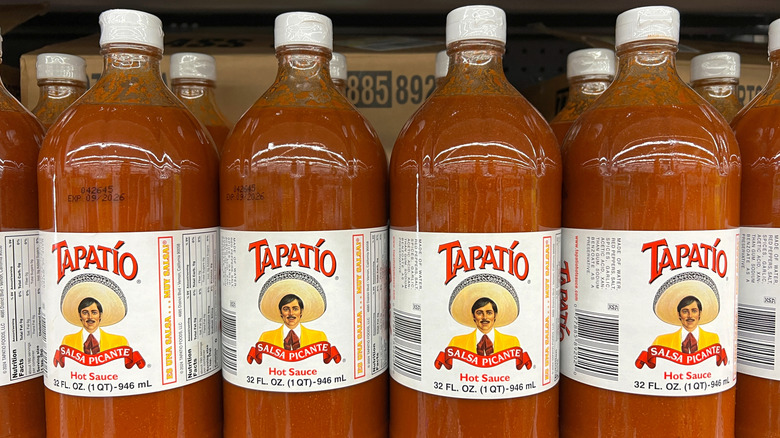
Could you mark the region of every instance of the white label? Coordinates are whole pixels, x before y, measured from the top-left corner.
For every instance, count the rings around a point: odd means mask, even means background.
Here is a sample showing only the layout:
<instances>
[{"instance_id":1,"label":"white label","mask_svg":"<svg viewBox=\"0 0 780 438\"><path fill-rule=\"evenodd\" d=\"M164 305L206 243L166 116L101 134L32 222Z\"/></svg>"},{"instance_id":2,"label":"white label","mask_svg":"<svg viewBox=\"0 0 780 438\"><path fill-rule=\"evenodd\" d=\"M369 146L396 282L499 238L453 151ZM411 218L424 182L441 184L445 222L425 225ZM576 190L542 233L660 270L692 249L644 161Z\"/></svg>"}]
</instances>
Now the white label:
<instances>
[{"instance_id":1,"label":"white label","mask_svg":"<svg viewBox=\"0 0 780 438\"><path fill-rule=\"evenodd\" d=\"M777 323L778 303L780 299L780 229L766 228L742 227L740 231L740 251L738 317L738 344L737 348L738 372L753 376L780 381L780 354L777 341L780 337L780 328Z\"/></svg>"},{"instance_id":2,"label":"white label","mask_svg":"<svg viewBox=\"0 0 780 438\"><path fill-rule=\"evenodd\" d=\"M36 240L39 233L35 230L0 233L0 314L0 387L41 376L44 358L40 291L38 283L39 270L36 254Z\"/></svg>"},{"instance_id":3,"label":"white label","mask_svg":"<svg viewBox=\"0 0 780 438\"><path fill-rule=\"evenodd\" d=\"M42 288L46 326L46 345L47 359L43 382L51 390L68 395L100 397L145 394L179 387L199 381L219 371L221 365L218 260L218 229L207 229L128 233L63 233L41 232Z\"/></svg>"},{"instance_id":4,"label":"white label","mask_svg":"<svg viewBox=\"0 0 780 438\"><path fill-rule=\"evenodd\" d=\"M687 396L719 393L733 386L736 380L735 340L738 233L737 229L698 231L608 231L564 229L561 292L561 322L562 356L561 373L579 382L604 389L636 394L662 396Z\"/></svg>"},{"instance_id":5,"label":"white label","mask_svg":"<svg viewBox=\"0 0 780 438\"><path fill-rule=\"evenodd\" d=\"M278 392L305 392L338 389L365 382L383 373L387 367L387 226L368 229L298 232L221 231L222 255L223 376L230 383L249 389Z\"/></svg>"},{"instance_id":6,"label":"white label","mask_svg":"<svg viewBox=\"0 0 780 438\"><path fill-rule=\"evenodd\" d=\"M558 307L559 303L560 231L516 233L479 233L467 234L411 232L391 230L391 376L397 382L415 390L441 396L475 399L502 399L528 396L552 389L559 379Z\"/></svg>"}]
</instances>

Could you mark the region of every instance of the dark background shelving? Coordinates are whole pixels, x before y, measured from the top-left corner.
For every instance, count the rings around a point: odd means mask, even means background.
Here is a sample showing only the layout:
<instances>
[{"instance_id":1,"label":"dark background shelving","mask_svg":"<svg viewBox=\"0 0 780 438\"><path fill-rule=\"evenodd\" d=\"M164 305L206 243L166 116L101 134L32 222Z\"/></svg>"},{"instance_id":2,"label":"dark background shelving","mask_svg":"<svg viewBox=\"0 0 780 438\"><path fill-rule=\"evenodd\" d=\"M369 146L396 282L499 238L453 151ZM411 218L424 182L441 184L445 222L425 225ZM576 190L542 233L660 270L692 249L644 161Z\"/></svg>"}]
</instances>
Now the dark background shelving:
<instances>
[{"instance_id":1,"label":"dark background shelving","mask_svg":"<svg viewBox=\"0 0 780 438\"><path fill-rule=\"evenodd\" d=\"M340 35L410 35L443 38L446 12L468 2L445 0L429 1L331 0L327 2L311 0L268 1L246 0L176 0L172 1L144 0L131 2L112 0L53 0L45 4L31 2L16 4L0 1L0 23L3 27L4 44L3 63L17 68L22 54L53 43L66 41L99 32L97 17L102 10L118 7L129 7L153 13L161 18L167 33L231 28L272 31L274 17L279 13L292 10L311 10L327 14L334 22L336 38ZM592 45L610 47L613 41L615 16L626 9L648 4L640 1L576 0L537 2L503 0L489 2L506 10L509 40L506 67L515 85L521 88L549 78L564 72L566 53ZM741 2L730 0L665 1L682 13L681 37L686 42L754 43L742 45L755 53L765 50L768 24L780 15L780 0L748 0Z\"/></svg>"}]
</instances>

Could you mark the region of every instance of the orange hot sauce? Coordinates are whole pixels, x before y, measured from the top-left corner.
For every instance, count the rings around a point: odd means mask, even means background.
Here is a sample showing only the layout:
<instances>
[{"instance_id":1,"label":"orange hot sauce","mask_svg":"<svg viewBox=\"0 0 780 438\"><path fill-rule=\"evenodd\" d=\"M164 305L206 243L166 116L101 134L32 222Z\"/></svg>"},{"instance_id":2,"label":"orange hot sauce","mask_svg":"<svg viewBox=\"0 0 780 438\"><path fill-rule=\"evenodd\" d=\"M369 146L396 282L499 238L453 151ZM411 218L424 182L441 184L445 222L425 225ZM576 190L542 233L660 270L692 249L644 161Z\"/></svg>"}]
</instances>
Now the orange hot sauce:
<instances>
[{"instance_id":1,"label":"orange hot sauce","mask_svg":"<svg viewBox=\"0 0 780 438\"><path fill-rule=\"evenodd\" d=\"M36 70L40 94L36 105L32 112L47 131L62 112L78 99L87 90L86 62L78 56L55 53L44 53L37 55Z\"/></svg>"},{"instance_id":2,"label":"orange hot sauce","mask_svg":"<svg viewBox=\"0 0 780 438\"><path fill-rule=\"evenodd\" d=\"M277 41L278 74L274 83L237 123L225 144L221 159L220 186L222 229L240 231L298 231L339 230L387 226L387 165L384 152L375 133L365 120L333 85L329 71L330 50L326 44L281 44ZM250 389L224 382L224 437L307 437L313 435L356 437L384 437L387 433L387 372L377 377L345 388L307 392L273 392ZM291 13L285 15L316 16L317 26L322 26L326 18L317 14ZM231 196L245 188L249 191L241 199Z\"/></svg>"},{"instance_id":3,"label":"orange hot sauce","mask_svg":"<svg viewBox=\"0 0 780 438\"><path fill-rule=\"evenodd\" d=\"M576 119L608 88L614 77L615 71L615 60L614 51L607 49L582 49L569 54L567 60L567 77L569 81L569 92L565 107L550 121L550 126L555 134L559 144L563 144L564 139L569 129Z\"/></svg>"},{"instance_id":4,"label":"orange hot sauce","mask_svg":"<svg viewBox=\"0 0 780 438\"><path fill-rule=\"evenodd\" d=\"M696 56L691 61L691 87L702 97L715 107L724 117L728 122L732 121L742 107L738 95L738 89L740 73L740 55L733 52L716 52Z\"/></svg>"},{"instance_id":5,"label":"orange hot sauce","mask_svg":"<svg viewBox=\"0 0 780 438\"><path fill-rule=\"evenodd\" d=\"M680 80L675 67L676 41L656 38L624 43L616 48L619 61L616 79L598 101L574 123L562 150L564 166L563 187L563 227L598 230L707 230L739 227L740 171L739 149L726 121ZM684 436L733 437L735 388L711 395L675 397L649 396L606 390L578 382L567 376L561 376L561 437L593 436L610 437L641 436Z\"/></svg>"},{"instance_id":6,"label":"orange hot sauce","mask_svg":"<svg viewBox=\"0 0 780 438\"><path fill-rule=\"evenodd\" d=\"M163 54L160 48L136 43L109 43L100 47L104 58L104 70L101 78L78 103L70 107L48 134L40 155L38 168L40 229L46 231L95 233L193 229L218 226L218 161L215 147L197 121L165 86L158 67ZM113 397L81 397L61 394L46 388L46 425L50 436L73 437L85 435L100 436L182 436L219 437L221 433L221 376L216 374L197 382L174 389L140 395ZM68 195L81 192L81 188L113 186L114 192L124 194L121 200L110 202L68 202Z\"/></svg>"},{"instance_id":7,"label":"orange hot sauce","mask_svg":"<svg viewBox=\"0 0 780 438\"><path fill-rule=\"evenodd\" d=\"M776 21L770 25L769 44L770 77L764 88L733 120L732 125L741 150L743 166L741 216L741 224L745 227L780 228L780 212L777 207L778 191L777 174L780 145L780 133L777 129L777 121L780 114L780 52L777 47L780 40L780 22ZM780 408L780 381L748 374L740 366L737 384L736 405L736 436L765 437L780 437L780 417L777 413ZM775 293L768 290L762 293L769 295ZM749 247L742 247L744 251L749 251ZM740 303L743 297L740 290Z\"/></svg>"},{"instance_id":8,"label":"orange hot sauce","mask_svg":"<svg viewBox=\"0 0 780 438\"><path fill-rule=\"evenodd\" d=\"M197 53L176 53L171 56L170 66L171 88L173 92L206 128L212 137L220 152L230 130L230 125L216 103L215 91L216 85L216 67L214 58L208 55Z\"/></svg>"},{"instance_id":9,"label":"orange hot sauce","mask_svg":"<svg viewBox=\"0 0 780 438\"><path fill-rule=\"evenodd\" d=\"M44 131L38 121L0 84L0 163L0 232L38 229L36 166L39 147L43 139ZM0 387L0 436L28 438L45 436L44 399L43 377L37 377L32 379Z\"/></svg>"},{"instance_id":10,"label":"orange hot sauce","mask_svg":"<svg viewBox=\"0 0 780 438\"><path fill-rule=\"evenodd\" d=\"M552 131L535 109L507 81L502 68L504 43L494 38L482 39L471 38L448 43L449 71L442 83L407 123L395 144L390 167L391 189L391 229L405 231L455 233L501 233L552 230L560 227L560 197L561 170L558 147ZM468 399L441 396L418 391L391 380L390 403L390 437L479 436L558 437L558 385L538 394L507 399Z\"/></svg>"}]
</instances>

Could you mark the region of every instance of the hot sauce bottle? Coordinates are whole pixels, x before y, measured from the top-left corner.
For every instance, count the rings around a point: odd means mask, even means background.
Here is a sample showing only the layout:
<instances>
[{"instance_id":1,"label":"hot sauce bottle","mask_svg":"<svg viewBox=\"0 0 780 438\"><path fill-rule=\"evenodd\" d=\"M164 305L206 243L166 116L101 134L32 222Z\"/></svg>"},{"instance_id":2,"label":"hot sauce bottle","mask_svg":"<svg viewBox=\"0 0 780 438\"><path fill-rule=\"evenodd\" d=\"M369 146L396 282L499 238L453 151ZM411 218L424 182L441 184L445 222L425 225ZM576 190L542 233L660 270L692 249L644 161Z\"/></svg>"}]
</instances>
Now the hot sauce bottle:
<instances>
[{"instance_id":1,"label":"hot sauce bottle","mask_svg":"<svg viewBox=\"0 0 780 438\"><path fill-rule=\"evenodd\" d=\"M730 52L716 52L699 55L691 59L690 71L691 87L702 97L715 107L724 117L730 123L742 107L738 97L738 89L740 74L740 57L738 53Z\"/></svg>"},{"instance_id":2,"label":"hot sauce bottle","mask_svg":"<svg viewBox=\"0 0 780 438\"><path fill-rule=\"evenodd\" d=\"M558 437L558 352L557 319L559 301L560 189L561 169L559 151L554 135L539 113L507 82L502 66L506 37L505 13L493 6L467 6L453 10L447 17L447 51L450 61L446 79L412 117L397 138L391 161L391 437L487 436Z\"/></svg>"},{"instance_id":3,"label":"hot sauce bottle","mask_svg":"<svg viewBox=\"0 0 780 438\"><path fill-rule=\"evenodd\" d=\"M216 65L214 57L205 54L185 52L171 55L170 68L171 88L173 92L206 128L220 151L230 130L230 125L216 103L215 91L216 87Z\"/></svg>"},{"instance_id":4,"label":"hot sauce bottle","mask_svg":"<svg viewBox=\"0 0 780 438\"><path fill-rule=\"evenodd\" d=\"M332 27L330 19L317 13L293 12L279 15L275 22L275 46L279 67L275 82L237 123L224 147L220 175L222 259L222 309L224 368L225 437L308 437L313 435L355 437L382 437L387 435L387 161L375 131L334 86L330 74Z\"/></svg>"},{"instance_id":5,"label":"hot sauce bottle","mask_svg":"<svg viewBox=\"0 0 780 438\"><path fill-rule=\"evenodd\" d=\"M37 270L36 244L38 222L36 168L39 147L44 135L41 125L6 89L0 81L0 236L2 247L0 254L0 314L4 323L0 331L0 431L1 437L39 438L45 436L43 372L43 323L40 313L41 301Z\"/></svg>"},{"instance_id":6,"label":"hot sauce bottle","mask_svg":"<svg viewBox=\"0 0 780 438\"><path fill-rule=\"evenodd\" d=\"M573 123L607 88L613 80L615 73L615 56L613 50L605 49L589 48L575 51L569 54L567 58L567 77L569 84L569 94L564 108L550 121L550 125L558 140L561 145L569 129Z\"/></svg>"},{"instance_id":7,"label":"hot sauce bottle","mask_svg":"<svg viewBox=\"0 0 780 438\"><path fill-rule=\"evenodd\" d=\"M435 72L434 76L436 81L436 87L439 87L444 81L447 75L449 64L449 58L445 49L441 51L437 52L435 60Z\"/></svg>"},{"instance_id":8,"label":"hot sauce bottle","mask_svg":"<svg viewBox=\"0 0 780 438\"><path fill-rule=\"evenodd\" d=\"M86 64L83 58L72 55L57 53L42 53L37 56L36 65L36 73L39 90L39 99L32 112L47 130L56 120L59 115L85 92L87 88Z\"/></svg>"},{"instance_id":9,"label":"hot sauce bottle","mask_svg":"<svg viewBox=\"0 0 780 438\"><path fill-rule=\"evenodd\" d=\"M780 157L780 134L777 129L777 121L780 116L780 20L775 20L769 26L769 47L770 77L764 88L736 117L732 123L740 148L744 165L742 184L739 289L738 377L736 400L736 436L755 437L777 437L780 433L780 417L776 414L780 408L780 380L778 348L777 308L780 295L777 286L777 276L780 269L777 262L780 215L778 208L778 168Z\"/></svg>"},{"instance_id":10,"label":"hot sauce bottle","mask_svg":"<svg viewBox=\"0 0 780 438\"><path fill-rule=\"evenodd\" d=\"M337 52L333 52L331 61L330 62L330 73L334 85L337 90L346 95L347 81L347 61L345 56Z\"/></svg>"},{"instance_id":11,"label":"hot sauce bottle","mask_svg":"<svg viewBox=\"0 0 780 438\"><path fill-rule=\"evenodd\" d=\"M46 324L46 423L49 436L175 436L220 437L222 426L219 328L218 261L218 161L216 148L204 128L163 83L159 65L162 57L163 37L160 19L150 14L129 10L110 10L100 14L101 52L105 60L102 76L78 102L71 106L48 132L38 162L39 204L43 306Z\"/></svg>"},{"instance_id":12,"label":"hot sauce bottle","mask_svg":"<svg viewBox=\"0 0 780 438\"><path fill-rule=\"evenodd\" d=\"M729 437L734 435L736 286L740 185L740 156L736 140L725 120L677 76L675 58L679 33L679 13L670 7L646 7L626 11L617 17L616 40L618 63L616 78L602 96L573 124L563 146L563 246L560 325L561 345L561 437L688 436Z\"/></svg>"}]
</instances>

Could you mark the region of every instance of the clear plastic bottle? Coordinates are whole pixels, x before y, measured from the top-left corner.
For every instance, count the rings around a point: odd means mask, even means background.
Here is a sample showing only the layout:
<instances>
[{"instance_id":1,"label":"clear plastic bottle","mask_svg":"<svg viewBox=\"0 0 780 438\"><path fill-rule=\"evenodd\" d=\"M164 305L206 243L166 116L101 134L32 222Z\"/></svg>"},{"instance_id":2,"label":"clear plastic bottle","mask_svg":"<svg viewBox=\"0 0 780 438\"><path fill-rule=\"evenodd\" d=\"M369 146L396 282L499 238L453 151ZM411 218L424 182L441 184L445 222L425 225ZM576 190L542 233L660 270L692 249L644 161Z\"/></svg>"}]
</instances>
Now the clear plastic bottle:
<instances>
[{"instance_id":1,"label":"clear plastic bottle","mask_svg":"<svg viewBox=\"0 0 780 438\"><path fill-rule=\"evenodd\" d=\"M695 56L691 61L691 86L696 92L711 104L727 119L730 123L742 107L738 97L738 89L740 74L740 57L738 53L732 52L715 52Z\"/></svg>"},{"instance_id":2,"label":"clear plastic bottle","mask_svg":"<svg viewBox=\"0 0 780 438\"><path fill-rule=\"evenodd\" d=\"M230 130L230 124L220 110L216 102L215 90L216 86L216 63L213 57L205 54L188 52L172 54L170 62L170 70L171 88L173 92L206 128L211 135L220 152Z\"/></svg>"},{"instance_id":3,"label":"clear plastic bottle","mask_svg":"<svg viewBox=\"0 0 780 438\"><path fill-rule=\"evenodd\" d=\"M446 79L412 117L397 138L391 160L391 437L476 436L558 437L557 327L550 323L558 313L558 266L557 257L559 241L561 168L557 141L544 119L506 79L502 66L506 37L505 13L491 6L468 6L452 10L447 17L447 51L450 61Z\"/></svg>"},{"instance_id":4,"label":"clear plastic bottle","mask_svg":"<svg viewBox=\"0 0 780 438\"><path fill-rule=\"evenodd\" d=\"M723 118L678 77L675 55L679 36L679 13L673 8L660 6L632 9L617 16L616 34L617 73L614 81L599 99L574 123L563 145L563 250L561 300L561 437L689 436L730 437L734 435L737 237L739 232L740 156L735 137Z\"/></svg>"},{"instance_id":5,"label":"clear plastic bottle","mask_svg":"<svg viewBox=\"0 0 780 438\"><path fill-rule=\"evenodd\" d=\"M330 72L335 88L339 90L342 94L346 95L347 83L347 61L345 56L337 52L333 52L331 61L330 62Z\"/></svg>"},{"instance_id":6,"label":"clear plastic bottle","mask_svg":"<svg viewBox=\"0 0 780 438\"><path fill-rule=\"evenodd\" d=\"M441 51L437 52L435 62L435 72L434 76L436 81L436 87L440 87L443 83L445 78L446 78L449 65L449 58L445 49Z\"/></svg>"},{"instance_id":7,"label":"clear plastic bottle","mask_svg":"<svg viewBox=\"0 0 780 438\"><path fill-rule=\"evenodd\" d=\"M0 369L0 437L41 438L46 435L43 378L43 339L41 327L40 300L36 271L35 241L37 237L38 219L36 168L38 151L45 132L40 124L6 89L0 81L0 237L3 243L3 251L0 260L2 266L13 266L13 269L3 269L1 276L3 286L0 290L0 308L3 314L12 318L14 323L6 326L0 339L0 359L11 366Z\"/></svg>"},{"instance_id":8,"label":"clear plastic bottle","mask_svg":"<svg viewBox=\"0 0 780 438\"><path fill-rule=\"evenodd\" d=\"M769 46L770 76L766 85L739 113L731 123L739 143L743 162L740 248L744 262L740 265L739 312L739 353L736 404L736 436L764 438L775 437L780 433L780 374L776 365L778 360L776 306L780 298L775 282L778 273L775 244L780 226L780 210L776 207L780 201L779 171L780 167L780 133L776 127L780 116L780 20L775 20L769 26ZM766 364L775 364L774 370Z\"/></svg>"},{"instance_id":9,"label":"clear plastic bottle","mask_svg":"<svg viewBox=\"0 0 780 438\"><path fill-rule=\"evenodd\" d=\"M615 76L615 56L613 50L605 49L588 48L571 52L567 58L567 77L569 84L569 94L564 108L550 121L550 125L558 140L561 145L569 129L573 123L609 86Z\"/></svg>"},{"instance_id":10,"label":"clear plastic bottle","mask_svg":"<svg viewBox=\"0 0 780 438\"><path fill-rule=\"evenodd\" d=\"M102 76L49 130L41 150L38 167L40 233L42 253L43 298L47 329L46 423L49 436L179 436L220 437L222 430L218 274L218 154L209 134L163 83L160 71L163 45L162 23L156 16L133 10L107 10L100 15L101 49L105 61Z\"/></svg>"},{"instance_id":11,"label":"clear plastic bottle","mask_svg":"<svg viewBox=\"0 0 780 438\"><path fill-rule=\"evenodd\" d=\"M88 84L86 69L86 64L83 58L72 55L57 53L42 53L37 56L36 69L37 82L39 87L39 98L35 107L32 111L47 131L52 124L53 124L62 112L74 102L86 91Z\"/></svg>"},{"instance_id":12,"label":"clear plastic bottle","mask_svg":"<svg viewBox=\"0 0 780 438\"><path fill-rule=\"evenodd\" d=\"M222 279L223 324L237 329L224 332L224 368L225 437L308 437L314 435L346 437L382 437L387 435L387 304L387 162L376 132L333 85L329 65L332 47L332 25L330 19L317 13L293 12L275 18L275 44L278 63L277 79L237 123L225 145L221 165L221 233L223 244Z\"/></svg>"}]
</instances>

